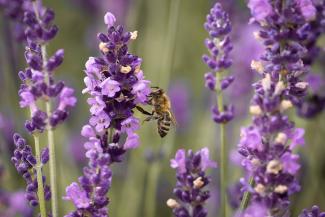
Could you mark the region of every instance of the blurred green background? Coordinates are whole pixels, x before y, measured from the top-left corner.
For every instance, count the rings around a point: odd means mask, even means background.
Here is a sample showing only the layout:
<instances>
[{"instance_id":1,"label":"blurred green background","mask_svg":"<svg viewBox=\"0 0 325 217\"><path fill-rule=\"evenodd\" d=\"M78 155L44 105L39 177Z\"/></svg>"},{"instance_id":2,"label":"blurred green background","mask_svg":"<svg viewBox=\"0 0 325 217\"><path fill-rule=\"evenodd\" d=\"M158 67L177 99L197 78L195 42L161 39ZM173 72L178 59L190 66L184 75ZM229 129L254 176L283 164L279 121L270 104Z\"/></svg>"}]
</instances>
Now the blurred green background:
<instances>
[{"instance_id":1,"label":"blurred green background","mask_svg":"<svg viewBox=\"0 0 325 217\"><path fill-rule=\"evenodd\" d=\"M203 27L206 15L214 2L209 0L90 0L44 0L44 4L56 12L56 23L60 29L58 36L49 44L49 53L59 48L65 48L64 64L56 71L55 78L64 80L75 89L78 99L78 103L65 124L56 129L55 136L56 141L60 199L65 195L65 187L77 179L85 162L82 150L84 141L80 134L81 127L86 123L89 117L88 106L86 102L87 96L80 94L83 87L84 65L89 56L98 56L96 33L104 30L103 15L109 10L118 16L118 23L125 24L129 31L138 30L138 39L131 44L131 51L143 59L142 68L147 79L173 93L172 100L181 101L182 105L175 105L175 114L180 125L163 140L157 136L155 123L144 124L140 131L141 147L126 154L124 162L113 166L113 182L110 194L110 216L119 217L161 217L172 216L171 211L165 204L167 199L172 197L172 190L175 183L175 171L169 167L169 159L174 156L175 150L183 148L196 150L206 146L210 148L212 158L218 162L218 126L210 119L210 106L213 102L213 97L204 87L203 75L207 70L200 57L206 52L203 40L208 36ZM0 56L0 101L0 112L7 125L1 128L1 155L0 162L5 165L5 178L0 184L1 188L11 191L24 188L24 183L9 161L13 145L8 139L8 122L12 123L12 128L30 139L23 127L24 121L28 116L28 111L18 107L17 86L21 83L17 79L17 72L25 67L23 56L24 47L8 36L8 25L12 25L1 13ZM325 132L324 113L313 120L305 120L297 117L292 110L292 116L298 127L306 128L306 145L299 150L303 166L301 174L302 191L293 197L292 216L296 216L303 208L318 204L325 211L325 151L324 146ZM234 57L235 62L247 58L233 67L231 71L242 78L250 76L251 80L243 79L236 80L237 85L246 85L245 91L240 94L227 94L227 101L238 105L238 117L228 126L227 139L229 150L235 149L239 137L240 127L250 123L250 117L247 112L252 89L250 86L255 76L248 68L253 52L245 43L255 43L252 34L247 35L245 30L248 29L248 11L243 0L224 0L225 6L230 12L233 22ZM216 216L218 212L218 169L210 172L213 177L211 188L212 195L208 205L210 216ZM229 185L236 183L241 175L241 168L236 164L231 162L229 170ZM73 209L72 203L60 200L60 217ZM316 64L315 71L325 70ZM10 58L13 54L15 62L14 67ZM43 137L43 147L46 141ZM244 36L249 39L242 40ZM136 115L141 118L141 114Z\"/></svg>"}]
</instances>

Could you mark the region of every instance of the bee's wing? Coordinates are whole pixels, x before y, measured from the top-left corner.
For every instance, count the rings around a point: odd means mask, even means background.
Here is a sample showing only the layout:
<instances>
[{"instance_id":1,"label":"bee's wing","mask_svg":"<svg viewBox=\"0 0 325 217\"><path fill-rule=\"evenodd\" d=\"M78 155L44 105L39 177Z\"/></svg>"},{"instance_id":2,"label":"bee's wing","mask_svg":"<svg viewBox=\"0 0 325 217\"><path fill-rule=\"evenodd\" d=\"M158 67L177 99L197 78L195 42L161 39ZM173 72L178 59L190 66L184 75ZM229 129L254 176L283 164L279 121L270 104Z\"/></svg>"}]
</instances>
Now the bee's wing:
<instances>
[{"instance_id":1,"label":"bee's wing","mask_svg":"<svg viewBox=\"0 0 325 217\"><path fill-rule=\"evenodd\" d=\"M175 126L177 126L177 122L175 116L172 111L170 111L170 115L173 126L177 127Z\"/></svg>"}]
</instances>

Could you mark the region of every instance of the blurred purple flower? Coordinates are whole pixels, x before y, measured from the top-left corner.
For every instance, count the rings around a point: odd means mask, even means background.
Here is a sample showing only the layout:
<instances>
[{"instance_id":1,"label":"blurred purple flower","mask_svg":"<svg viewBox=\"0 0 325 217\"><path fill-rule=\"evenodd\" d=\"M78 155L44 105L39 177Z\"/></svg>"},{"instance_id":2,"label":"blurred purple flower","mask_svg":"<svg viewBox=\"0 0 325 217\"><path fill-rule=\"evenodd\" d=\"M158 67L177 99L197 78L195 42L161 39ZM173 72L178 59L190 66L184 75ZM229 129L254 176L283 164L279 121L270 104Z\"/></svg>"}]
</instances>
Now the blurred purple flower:
<instances>
[{"instance_id":1,"label":"blurred purple flower","mask_svg":"<svg viewBox=\"0 0 325 217\"><path fill-rule=\"evenodd\" d=\"M263 51L263 47L261 43L254 39L254 34L257 30L257 28L253 26L245 26L245 28L240 28L234 41L234 49L232 54L234 61L233 67L234 75L236 78L233 84L233 88L230 89L230 97L236 97L240 101L244 101L245 105L246 105L247 100L246 96L250 96L251 92L251 85L253 82L256 74L251 68L251 61L257 59L261 55ZM243 51L250 51L243 55L242 54ZM237 25L242 25L241 23Z\"/></svg>"},{"instance_id":2,"label":"blurred purple flower","mask_svg":"<svg viewBox=\"0 0 325 217\"><path fill-rule=\"evenodd\" d=\"M311 73L306 76L306 81L308 82L310 89L313 92L311 93L316 93L320 91L325 85L325 80L322 75L318 74Z\"/></svg>"},{"instance_id":3,"label":"blurred purple flower","mask_svg":"<svg viewBox=\"0 0 325 217\"><path fill-rule=\"evenodd\" d=\"M20 215L18 216L27 217L32 217L33 215L33 211L31 207L29 207L25 197L25 192L21 191L13 192L7 192L1 189L0 192L0 205L1 207L0 212L0 216L3 217L14 217Z\"/></svg>"},{"instance_id":4,"label":"blurred purple flower","mask_svg":"<svg viewBox=\"0 0 325 217\"><path fill-rule=\"evenodd\" d=\"M85 155L86 151L84 147L83 148L84 139L77 135L74 135L70 140L68 147L68 151L71 156L72 156L74 161L79 165L83 163L85 163ZM90 126L89 127L92 129Z\"/></svg>"},{"instance_id":5,"label":"blurred purple flower","mask_svg":"<svg viewBox=\"0 0 325 217\"><path fill-rule=\"evenodd\" d=\"M228 189L228 198L230 206L234 209L238 209L241 202L243 196L242 187L243 187L241 183L239 182L236 183L231 185L230 185Z\"/></svg>"}]
</instances>

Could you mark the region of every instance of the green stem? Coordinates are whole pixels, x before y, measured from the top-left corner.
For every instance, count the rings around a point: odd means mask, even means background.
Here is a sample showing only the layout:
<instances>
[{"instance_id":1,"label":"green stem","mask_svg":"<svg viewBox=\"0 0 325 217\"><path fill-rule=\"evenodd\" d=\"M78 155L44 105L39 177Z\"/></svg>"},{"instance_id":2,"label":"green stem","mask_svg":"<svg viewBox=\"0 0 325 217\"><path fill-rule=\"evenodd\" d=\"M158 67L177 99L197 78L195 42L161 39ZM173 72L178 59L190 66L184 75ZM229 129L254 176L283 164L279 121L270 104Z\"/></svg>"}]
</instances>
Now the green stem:
<instances>
[{"instance_id":1,"label":"green stem","mask_svg":"<svg viewBox=\"0 0 325 217\"><path fill-rule=\"evenodd\" d=\"M148 181L145 193L145 205L144 216L146 217L150 217L155 216L156 210L156 199L157 187L160 170L160 166L159 162L153 162L148 171L148 177L147 179Z\"/></svg>"},{"instance_id":2,"label":"green stem","mask_svg":"<svg viewBox=\"0 0 325 217\"><path fill-rule=\"evenodd\" d=\"M221 207L220 212L222 217L226 217L227 215L227 175L228 177L227 170L228 165L227 167L228 152L226 144L226 127L224 123L220 124L220 162L221 166L220 173L220 187ZM223 96L221 90L221 82L223 70L219 72L216 72L216 79L218 87L216 91L217 91L217 99L218 109L221 113L224 110L223 105Z\"/></svg>"},{"instance_id":3,"label":"green stem","mask_svg":"<svg viewBox=\"0 0 325 217\"><path fill-rule=\"evenodd\" d=\"M249 191L246 191L243 196L243 198L240 205L240 210L242 210L242 211L246 209L249 203L251 195ZM252 177L250 177L249 181L249 185L252 186L254 185L254 178Z\"/></svg>"},{"instance_id":4,"label":"green stem","mask_svg":"<svg viewBox=\"0 0 325 217\"><path fill-rule=\"evenodd\" d=\"M52 108L51 107L51 103L48 99L45 103L46 107L46 111L48 119L47 128L47 136L49 148L49 156L50 156L49 160L50 180L51 192L52 196L51 197L52 215L53 217L57 217L58 215L58 204L57 187L56 166L56 156L55 152L54 135L53 129L50 124L49 122L49 118L51 115ZM43 62L43 67L45 75L45 80L47 84L48 86L50 82L49 79L49 73L46 69L47 62L47 58L46 45L41 46Z\"/></svg>"},{"instance_id":5,"label":"green stem","mask_svg":"<svg viewBox=\"0 0 325 217\"><path fill-rule=\"evenodd\" d=\"M226 193L227 185L227 149L225 139L225 124L221 124L220 127L220 139L221 147L220 154L221 154L220 158L221 168L220 175L221 181L220 179L221 191L221 211L222 215L220 216L227 216L227 207L226 209L227 203L227 191Z\"/></svg>"},{"instance_id":6,"label":"green stem","mask_svg":"<svg viewBox=\"0 0 325 217\"><path fill-rule=\"evenodd\" d=\"M44 192L44 188L42 174L42 168L40 152L39 136L38 135L34 135L35 149L35 151L37 163L35 167L36 167L37 178L38 188L37 192L38 196L41 217L46 217L46 210Z\"/></svg>"},{"instance_id":7,"label":"green stem","mask_svg":"<svg viewBox=\"0 0 325 217\"><path fill-rule=\"evenodd\" d=\"M52 109L50 99L45 102L46 107L46 111L48 119L47 124L47 134L49 150L49 161L50 177L51 195L51 199L52 217L58 217L58 206L57 185L56 168L56 164L54 138L53 128L51 126L49 122L49 117L50 119ZM41 44L41 52L43 63L43 72L45 77L45 81L48 86L50 83L50 78L49 73L47 69L47 55L46 44ZM38 19L39 23L42 23L39 14L37 3L36 1L33 1L33 6L36 17Z\"/></svg>"}]
</instances>

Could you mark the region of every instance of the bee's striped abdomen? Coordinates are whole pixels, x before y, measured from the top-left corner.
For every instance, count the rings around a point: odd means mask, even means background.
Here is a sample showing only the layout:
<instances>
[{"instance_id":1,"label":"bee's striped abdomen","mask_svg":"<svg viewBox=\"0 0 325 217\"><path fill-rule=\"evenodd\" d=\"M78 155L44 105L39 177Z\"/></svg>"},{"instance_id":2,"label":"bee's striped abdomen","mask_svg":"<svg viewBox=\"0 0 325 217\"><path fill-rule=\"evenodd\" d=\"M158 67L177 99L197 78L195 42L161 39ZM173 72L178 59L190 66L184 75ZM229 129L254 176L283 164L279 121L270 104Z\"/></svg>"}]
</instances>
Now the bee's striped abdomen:
<instances>
[{"instance_id":1,"label":"bee's striped abdomen","mask_svg":"<svg viewBox=\"0 0 325 217\"><path fill-rule=\"evenodd\" d=\"M158 118L158 132L160 136L161 137L165 137L167 134L170 128L171 124L171 118L169 114L169 113L166 112L159 120Z\"/></svg>"}]
</instances>

